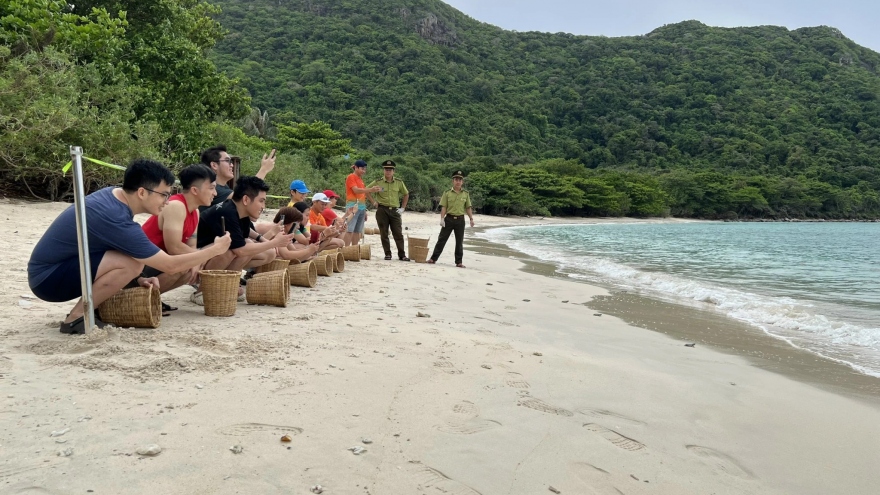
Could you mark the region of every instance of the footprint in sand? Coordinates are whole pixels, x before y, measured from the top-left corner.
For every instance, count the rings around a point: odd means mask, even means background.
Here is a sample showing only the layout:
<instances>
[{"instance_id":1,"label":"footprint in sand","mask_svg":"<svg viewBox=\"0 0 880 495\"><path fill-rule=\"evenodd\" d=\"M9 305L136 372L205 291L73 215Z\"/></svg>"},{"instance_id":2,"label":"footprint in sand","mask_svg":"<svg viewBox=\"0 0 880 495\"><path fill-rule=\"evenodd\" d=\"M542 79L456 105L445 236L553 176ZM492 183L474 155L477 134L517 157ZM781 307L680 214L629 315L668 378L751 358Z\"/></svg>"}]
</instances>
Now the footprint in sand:
<instances>
[{"instance_id":1,"label":"footprint in sand","mask_svg":"<svg viewBox=\"0 0 880 495\"><path fill-rule=\"evenodd\" d=\"M731 456L710 448L696 445L687 445L686 447L689 451L715 467L721 471L736 477L746 479L754 479L754 475Z\"/></svg>"},{"instance_id":2,"label":"footprint in sand","mask_svg":"<svg viewBox=\"0 0 880 495\"><path fill-rule=\"evenodd\" d=\"M646 423L614 412L602 409L587 408L577 409L578 413L600 419L609 419L633 425L644 426Z\"/></svg>"},{"instance_id":3,"label":"footprint in sand","mask_svg":"<svg viewBox=\"0 0 880 495\"><path fill-rule=\"evenodd\" d=\"M500 422L479 418L479 409L476 405L469 401L461 401L453 406L453 412L455 416L444 424L436 427L439 431L447 433L468 435L477 433L501 426Z\"/></svg>"},{"instance_id":4,"label":"footprint in sand","mask_svg":"<svg viewBox=\"0 0 880 495\"><path fill-rule=\"evenodd\" d=\"M243 423L226 426L218 429L217 432L224 435L235 436L244 436L252 433L261 432L265 432L284 433L297 435L302 433L303 429L298 427L278 425L274 425L257 423Z\"/></svg>"},{"instance_id":5,"label":"footprint in sand","mask_svg":"<svg viewBox=\"0 0 880 495\"><path fill-rule=\"evenodd\" d=\"M542 412L556 415L569 417L573 416L573 413L565 409L557 407L547 404L540 400L535 398L526 396L521 399L518 403L518 405L522 406Z\"/></svg>"},{"instance_id":6,"label":"footprint in sand","mask_svg":"<svg viewBox=\"0 0 880 495\"><path fill-rule=\"evenodd\" d=\"M627 437L596 423L589 423L582 425L587 429L598 434L610 442L617 447L629 451L637 451L645 449L645 445L631 438Z\"/></svg>"},{"instance_id":7,"label":"footprint in sand","mask_svg":"<svg viewBox=\"0 0 880 495\"><path fill-rule=\"evenodd\" d=\"M433 488L444 494L453 495L482 495L482 493L461 482L452 479L440 471L427 466L418 461L410 461L408 469L415 477L418 480L419 488Z\"/></svg>"},{"instance_id":8,"label":"footprint in sand","mask_svg":"<svg viewBox=\"0 0 880 495\"><path fill-rule=\"evenodd\" d=\"M530 386L528 382L523 379L521 374L513 372L507 374L505 379L505 383L508 387L520 389L528 389Z\"/></svg>"},{"instance_id":9,"label":"footprint in sand","mask_svg":"<svg viewBox=\"0 0 880 495\"><path fill-rule=\"evenodd\" d=\"M462 374L462 371L458 369L449 361L441 360L442 361L437 361L433 363L434 367L435 367L446 373L451 374Z\"/></svg>"}]
</instances>

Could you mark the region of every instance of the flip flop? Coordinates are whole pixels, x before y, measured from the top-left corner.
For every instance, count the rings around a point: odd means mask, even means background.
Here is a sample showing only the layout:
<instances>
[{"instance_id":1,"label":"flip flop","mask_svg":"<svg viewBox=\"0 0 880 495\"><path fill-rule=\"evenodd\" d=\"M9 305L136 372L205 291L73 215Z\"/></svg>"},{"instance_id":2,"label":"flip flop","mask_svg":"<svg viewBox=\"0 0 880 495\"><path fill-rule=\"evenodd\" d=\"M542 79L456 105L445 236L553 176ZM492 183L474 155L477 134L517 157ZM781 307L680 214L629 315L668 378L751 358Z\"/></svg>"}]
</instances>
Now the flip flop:
<instances>
[{"instance_id":1,"label":"flip flop","mask_svg":"<svg viewBox=\"0 0 880 495\"><path fill-rule=\"evenodd\" d=\"M411 261L409 257L404 256L404 257L399 258L400 261L408 262ZM385 259L391 259L389 258L391 257L387 258Z\"/></svg>"},{"instance_id":2,"label":"flip flop","mask_svg":"<svg viewBox=\"0 0 880 495\"><path fill-rule=\"evenodd\" d=\"M386 260L392 260L392 256L388 255L383 258Z\"/></svg>"},{"instance_id":3,"label":"flip flop","mask_svg":"<svg viewBox=\"0 0 880 495\"><path fill-rule=\"evenodd\" d=\"M173 307L163 302L161 303L162 307L162 316L165 317L170 316L170 312L178 310L178 308L177 307Z\"/></svg>"},{"instance_id":4,"label":"flip flop","mask_svg":"<svg viewBox=\"0 0 880 495\"><path fill-rule=\"evenodd\" d=\"M455 265L457 266L455 267L462 268L466 268L464 264L459 263Z\"/></svg>"},{"instance_id":5,"label":"flip flop","mask_svg":"<svg viewBox=\"0 0 880 495\"><path fill-rule=\"evenodd\" d=\"M428 264L436 264L436 263L433 259L429 259L425 262Z\"/></svg>"}]
</instances>

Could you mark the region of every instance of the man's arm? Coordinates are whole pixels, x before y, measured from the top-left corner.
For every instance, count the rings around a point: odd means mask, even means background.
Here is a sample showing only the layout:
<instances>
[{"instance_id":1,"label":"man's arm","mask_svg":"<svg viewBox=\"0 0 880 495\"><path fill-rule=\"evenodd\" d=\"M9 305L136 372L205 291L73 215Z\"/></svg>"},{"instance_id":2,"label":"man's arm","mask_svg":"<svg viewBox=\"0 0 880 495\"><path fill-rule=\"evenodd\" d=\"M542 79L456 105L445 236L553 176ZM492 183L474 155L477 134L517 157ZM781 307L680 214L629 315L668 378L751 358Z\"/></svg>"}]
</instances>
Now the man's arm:
<instances>
[{"instance_id":1,"label":"man's arm","mask_svg":"<svg viewBox=\"0 0 880 495\"><path fill-rule=\"evenodd\" d=\"M274 248L283 246L289 243L293 236L294 235L277 235L271 240L264 242L246 242L245 246L231 250L236 256L243 257L252 256Z\"/></svg>"},{"instance_id":2,"label":"man's arm","mask_svg":"<svg viewBox=\"0 0 880 495\"><path fill-rule=\"evenodd\" d=\"M382 191L380 186L376 186L368 188L363 188L355 186L352 186L352 191L356 194L361 194L373 192L378 192Z\"/></svg>"},{"instance_id":3,"label":"man's arm","mask_svg":"<svg viewBox=\"0 0 880 495\"><path fill-rule=\"evenodd\" d=\"M275 167L276 155L276 150L272 149L270 153L264 155L261 161L261 165L259 170L254 176L264 179Z\"/></svg>"},{"instance_id":4,"label":"man's arm","mask_svg":"<svg viewBox=\"0 0 880 495\"><path fill-rule=\"evenodd\" d=\"M403 197L401 201L401 207L402 209L406 209L408 202L409 197L409 193L406 193Z\"/></svg>"},{"instance_id":5,"label":"man's arm","mask_svg":"<svg viewBox=\"0 0 880 495\"><path fill-rule=\"evenodd\" d=\"M165 206L160 214L160 220L162 223L162 232L165 246L169 255L178 255L190 253L197 250L182 241L183 227L186 217L186 207L181 201L172 201Z\"/></svg>"},{"instance_id":6,"label":"man's arm","mask_svg":"<svg viewBox=\"0 0 880 495\"><path fill-rule=\"evenodd\" d=\"M470 226L473 227L474 227L474 223L473 212L472 207L469 206L466 211L467 214L470 220Z\"/></svg>"},{"instance_id":7,"label":"man's arm","mask_svg":"<svg viewBox=\"0 0 880 495\"><path fill-rule=\"evenodd\" d=\"M166 273L179 273L194 266L199 265L227 251L231 242L231 238L228 233L223 236L215 238L215 242L201 250L189 253L177 255L171 255L159 249L158 253L148 258L135 260L146 265Z\"/></svg>"}]
</instances>

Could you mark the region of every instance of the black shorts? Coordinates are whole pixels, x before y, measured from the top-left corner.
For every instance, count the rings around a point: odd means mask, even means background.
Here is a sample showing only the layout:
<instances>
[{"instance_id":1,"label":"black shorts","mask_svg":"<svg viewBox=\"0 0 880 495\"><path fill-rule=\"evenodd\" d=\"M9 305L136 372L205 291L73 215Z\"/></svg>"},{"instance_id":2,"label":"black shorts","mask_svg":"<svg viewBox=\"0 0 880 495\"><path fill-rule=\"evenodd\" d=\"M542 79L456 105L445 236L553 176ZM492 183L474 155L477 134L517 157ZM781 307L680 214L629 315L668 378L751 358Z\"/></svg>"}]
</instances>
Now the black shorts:
<instances>
[{"instance_id":1,"label":"black shorts","mask_svg":"<svg viewBox=\"0 0 880 495\"><path fill-rule=\"evenodd\" d=\"M35 287L31 287L32 292L41 300L49 302L65 302L82 297L82 292L79 257L56 264L49 277ZM106 252L93 252L89 254L92 282L96 278L99 266Z\"/></svg>"}]
</instances>

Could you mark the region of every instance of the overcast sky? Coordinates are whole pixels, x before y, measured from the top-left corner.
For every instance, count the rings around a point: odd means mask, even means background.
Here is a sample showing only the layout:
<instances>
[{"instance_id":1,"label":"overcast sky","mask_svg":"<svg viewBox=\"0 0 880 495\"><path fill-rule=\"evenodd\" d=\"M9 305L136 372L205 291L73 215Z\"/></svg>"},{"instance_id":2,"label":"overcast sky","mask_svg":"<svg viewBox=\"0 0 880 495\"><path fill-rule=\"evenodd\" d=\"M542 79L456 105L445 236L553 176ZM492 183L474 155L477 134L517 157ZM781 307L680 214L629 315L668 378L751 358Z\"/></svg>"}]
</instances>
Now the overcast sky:
<instances>
[{"instance_id":1,"label":"overcast sky","mask_svg":"<svg viewBox=\"0 0 880 495\"><path fill-rule=\"evenodd\" d=\"M807 26L827 25L840 29L846 37L865 47L880 52L880 0L741 0L737 1L701 0L624 0L597 2L586 0L443 0L474 19L507 29L523 31L565 32L584 35L624 36L645 34L662 25L693 19L712 26L734 27L740 26L776 25L794 29Z\"/></svg>"}]
</instances>

